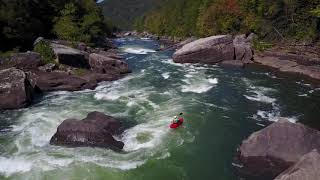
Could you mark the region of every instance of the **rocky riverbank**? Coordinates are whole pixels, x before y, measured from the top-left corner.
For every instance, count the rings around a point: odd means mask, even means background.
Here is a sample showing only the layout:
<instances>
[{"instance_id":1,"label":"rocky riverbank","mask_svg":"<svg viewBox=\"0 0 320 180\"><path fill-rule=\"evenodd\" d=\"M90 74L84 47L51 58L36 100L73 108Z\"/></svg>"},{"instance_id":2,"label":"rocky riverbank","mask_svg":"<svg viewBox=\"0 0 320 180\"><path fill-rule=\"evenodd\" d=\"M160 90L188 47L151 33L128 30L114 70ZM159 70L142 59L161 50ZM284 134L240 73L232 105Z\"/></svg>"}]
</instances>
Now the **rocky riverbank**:
<instances>
[{"instance_id":1,"label":"rocky riverbank","mask_svg":"<svg viewBox=\"0 0 320 180\"><path fill-rule=\"evenodd\" d=\"M174 61L178 63L191 63L220 64L223 66L249 67L253 65L261 65L286 73L301 75L310 79L320 81L320 59L319 48L308 46L277 47L261 52L255 50L252 46L252 42L254 38L254 34L248 36L242 35L233 37L229 35L214 36L200 39L194 41L186 44L177 50L173 57Z\"/></svg>"},{"instance_id":2,"label":"rocky riverbank","mask_svg":"<svg viewBox=\"0 0 320 180\"><path fill-rule=\"evenodd\" d=\"M49 42L56 58L54 62L46 63L40 54L34 52L16 53L5 59L0 62L0 97L5 100L0 103L0 109L4 110L9 109L16 109L26 107L32 103L32 100L35 94L39 94L50 91L75 91L95 88L99 82L117 80L130 71L128 65L119 54L116 49L113 49L113 46L107 46L103 48L92 48L80 42L75 49L67 45L67 42L45 40L41 38L35 42L44 41Z\"/></svg>"},{"instance_id":3,"label":"rocky riverbank","mask_svg":"<svg viewBox=\"0 0 320 180\"><path fill-rule=\"evenodd\" d=\"M257 38L255 34L234 36L228 35L213 36L199 39L192 37L186 39L165 37L158 36L145 32L140 33L135 31L133 31L116 34L117 37L125 37L132 36L144 38L150 38L158 40L161 42L165 42L163 47L158 50L177 50L173 57L173 58L176 63L192 63L215 64L219 64L224 67L232 67L249 68L252 66L264 66L276 71L288 74L293 74L307 78L311 80L320 81L320 48L314 46L292 45L274 46L276 47L260 52L262 51L255 50L252 46L254 39Z\"/></svg>"},{"instance_id":4,"label":"rocky riverbank","mask_svg":"<svg viewBox=\"0 0 320 180\"><path fill-rule=\"evenodd\" d=\"M317 169L320 162L320 133L318 130L312 129L300 123L292 123L285 119L279 119L279 121L274 123L267 127L251 135L248 139L244 140L239 149L239 153L237 157L238 160L241 164L239 169L241 173L246 174L257 179L263 178L281 180L313 180L320 179L320 175Z\"/></svg>"}]
</instances>

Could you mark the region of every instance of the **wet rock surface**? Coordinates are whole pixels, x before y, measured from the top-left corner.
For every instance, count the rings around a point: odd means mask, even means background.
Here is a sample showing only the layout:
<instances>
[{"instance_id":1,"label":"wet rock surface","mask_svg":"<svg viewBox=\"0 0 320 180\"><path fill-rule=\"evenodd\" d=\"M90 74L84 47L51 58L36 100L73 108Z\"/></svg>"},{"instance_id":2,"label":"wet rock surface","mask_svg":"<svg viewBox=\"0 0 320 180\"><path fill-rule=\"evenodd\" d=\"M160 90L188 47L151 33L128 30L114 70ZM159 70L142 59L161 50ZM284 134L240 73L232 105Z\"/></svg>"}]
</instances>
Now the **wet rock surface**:
<instances>
[{"instance_id":1,"label":"wet rock surface","mask_svg":"<svg viewBox=\"0 0 320 180\"><path fill-rule=\"evenodd\" d=\"M51 139L49 144L56 145L74 147L84 147L82 146L94 147L109 148L118 151L123 149L124 143L116 140L113 136L122 132L120 122L112 117L99 112L93 112L88 114L86 118L82 120L70 119L65 120L61 123L57 129L57 131Z\"/></svg>"},{"instance_id":2,"label":"wet rock surface","mask_svg":"<svg viewBox=\"0 0 320 180\"><path fill-rule=\"evenodd\" d=\"M251 135L248 139L244 140L239 149L239 160L244 166L239 170L245 174L256 177L267 177L274 178L282 172L299 161L301 157L315 149L320 150L320 132L316 130L299 123L292 123L284 119L280 119L280 120L261 130Z\"/></svg>"},{"instance_id":3,"label":"wet rock surface","mask_svg":"<svg viewBox=\"0 0 320 180\"><path fill-rule=\"evenodd\" d=\"M278 176L277 176L275 180L319 180L320 178L320 173L319 169L320 165L320 155L318 151L317 150L313 150L313 151L301 157L299 161Z\"/></svg>"},{"instance_id":4,"label":"wet rock surface","mask_svg":"<svg viewBox=\"0 0 320 180\"><path fill-rule=\"evenodd\" d=\"M1 70L0 73L0 109L14 109L23 108L30 104L33 98L34 91L31 85L24 72L18 69L14 68L8 68L10 69Z\"/></svg>"}]
</instances>

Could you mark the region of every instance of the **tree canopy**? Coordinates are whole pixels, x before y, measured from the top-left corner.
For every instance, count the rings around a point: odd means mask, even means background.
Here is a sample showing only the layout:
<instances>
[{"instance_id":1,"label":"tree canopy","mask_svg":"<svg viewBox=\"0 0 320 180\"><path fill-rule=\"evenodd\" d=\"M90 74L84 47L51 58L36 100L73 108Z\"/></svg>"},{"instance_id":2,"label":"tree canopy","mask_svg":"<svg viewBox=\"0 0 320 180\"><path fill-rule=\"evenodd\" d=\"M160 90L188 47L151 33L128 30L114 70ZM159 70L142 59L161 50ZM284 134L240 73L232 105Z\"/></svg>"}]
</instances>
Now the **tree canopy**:
<instances>
[{"instance_id":1,"label":"tree canopy","mask_svg":"<svg viewBox=\"0 0 320 180\"><path fill-rule=\"evenodd\" d=\"M96 37L103 34L108 31L101 9L99 8L94 0L0 0L0 39L1 41L0 50L8 50L13 48L22 49L29 49L32 45L33 42L37 37L42 36L48 38L56 38L56 37L67 40L90 42Z\"/></svg>"},{"instance_id":2,"label":"tree canopy","mask_svg":"<svg viewBox=\"0 0 320 180\"><path fill-rule=\"evenodd\" d=\"M146 30L156 34L182 37L189 36L205 36L229 33L233 34L254 32L262 38L270 40L284 39L290 41L297 41L312 42L319 41L320 27L320 0L276 0L272 1L266 0L176 0L174 1L164 1L161 7L147 13L143 16L137 19L135 25L136 29L141 30Z\"/></svg>"}]
</instances>

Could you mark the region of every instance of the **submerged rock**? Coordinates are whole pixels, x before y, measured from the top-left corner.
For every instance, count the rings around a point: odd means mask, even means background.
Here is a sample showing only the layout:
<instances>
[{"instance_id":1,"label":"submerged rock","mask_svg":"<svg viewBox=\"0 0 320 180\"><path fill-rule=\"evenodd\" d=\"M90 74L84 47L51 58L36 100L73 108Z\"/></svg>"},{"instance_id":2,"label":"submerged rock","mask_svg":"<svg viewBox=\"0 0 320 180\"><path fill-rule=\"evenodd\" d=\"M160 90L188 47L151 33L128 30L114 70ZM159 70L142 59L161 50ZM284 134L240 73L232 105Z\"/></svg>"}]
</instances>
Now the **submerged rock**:
<instances>
[{"instance_id":1,"label":"submerged rock","mask_svg":"<svg viewBox=\"0 0 320 180\"><path fill-rule=\"evenodd\" d=\"M199 39L185 45L180 49L174 53L173 58L174 62L181 63L196 63L213 64L221 62L221 61L232 60L234 59L234 53L233 40L232 36L228 35L222 35L218 36L213 36L206 38Z\"/></svg>"},{"instance_id":2,"label":"submerged rock","mask_svg":"<svg viewBox=\"0 0 320 180\"><path fill-rule=\"evenodd\" d=\"M115 140L114 135L121 133L121 129L120 122L112 117L99 112L93 112L88 114L86 118L80 121L75 119L68 119L62 122L57 129L57 131L51 139L50 144L54 145L58 145L76 147L87 146L92 147L96 147L109 148L115 150L120 150L124 148L124 143L120 141Z\"/></svg>"},{"instance_id":3,"label":"submerged rock","mask_svg":"<svg viewBox=\"0 0 320 180\"><path fill-rule=\"evenodd\" d=\"M320 155L317 150L315 150L305 155L294 165L279 175L275 180L319 180L320 178L320 170L319 172L320 164Z\"/></svg>"},{"instance_id":4,"label":"submerged rock","mask_svg":"<svg viewBox=\"0 0 320 180\"><path fill-rule=\"evenodd\" d=\"M31 103L33 95L33 89L24 72L20 70L14 68L10 68L10 69L1 70L0 73L0 109L4 110L5 109L16 109L25 107Z\"/></svg>"},{"instance_id":5,"label":"submerged rock","mask_svg":"<svg viewBox=\"0 0 320 180\"><path fill-rule=\"evenodd\" d=\"M259 177L270 177L270 179L275 177L295 163L298 162L301 157L314 149L320 150L320 132L316 130L309 128L302 124L298 123L291 123L285 119L280 119L279 121L251 135L247 140L243 141L239 151L239 159L243 166L240 170L242 172L249 175Z\"/></svg>"}]
</instances>

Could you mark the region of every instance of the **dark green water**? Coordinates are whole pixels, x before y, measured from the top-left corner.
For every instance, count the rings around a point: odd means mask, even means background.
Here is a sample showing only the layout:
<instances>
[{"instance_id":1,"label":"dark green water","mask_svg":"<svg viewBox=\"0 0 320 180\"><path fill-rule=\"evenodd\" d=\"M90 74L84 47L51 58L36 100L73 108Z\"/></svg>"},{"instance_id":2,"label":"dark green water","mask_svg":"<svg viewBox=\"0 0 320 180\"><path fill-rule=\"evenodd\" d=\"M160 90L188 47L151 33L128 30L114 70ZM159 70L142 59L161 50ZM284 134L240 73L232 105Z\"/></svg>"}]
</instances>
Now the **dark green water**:
<instances>
[{"instance_id":1,"label":"dark green water","mask_svg":"<svg viewBox=\"0 0 320 180\"><path fill-rule=\"evenodd\" d=\"M119 81L108 83L102 83L97 89L78 92L55 92L46 95L29 108L16 111L8 111L0 113L0 179L58 179L73 179L148 180L212 180L233 180L238 179L233 165L233 158L240 142L253 132L260 129L281 117L287 117L294 121L302 121L310 125L319 127L318 116L320 99L319 90L301 80L287 79L280 78L269 72L262 70L254 70L224 69L217 66L191 65L174 64L171 59L172 52L154 52L158 47L157 42L149 40L131 39L118 39L116 41L134 72ZM66 118L82 118L92 111L101 111L120 119L128 128L122 136L118 138L125 142L125 152L120 154L108 150L96 148L67 148L51 146L47 143L60 123ZM174 131L167 128L173 116L184 111L186 122L184 127Z\"/></svg>"}]
</instances>

